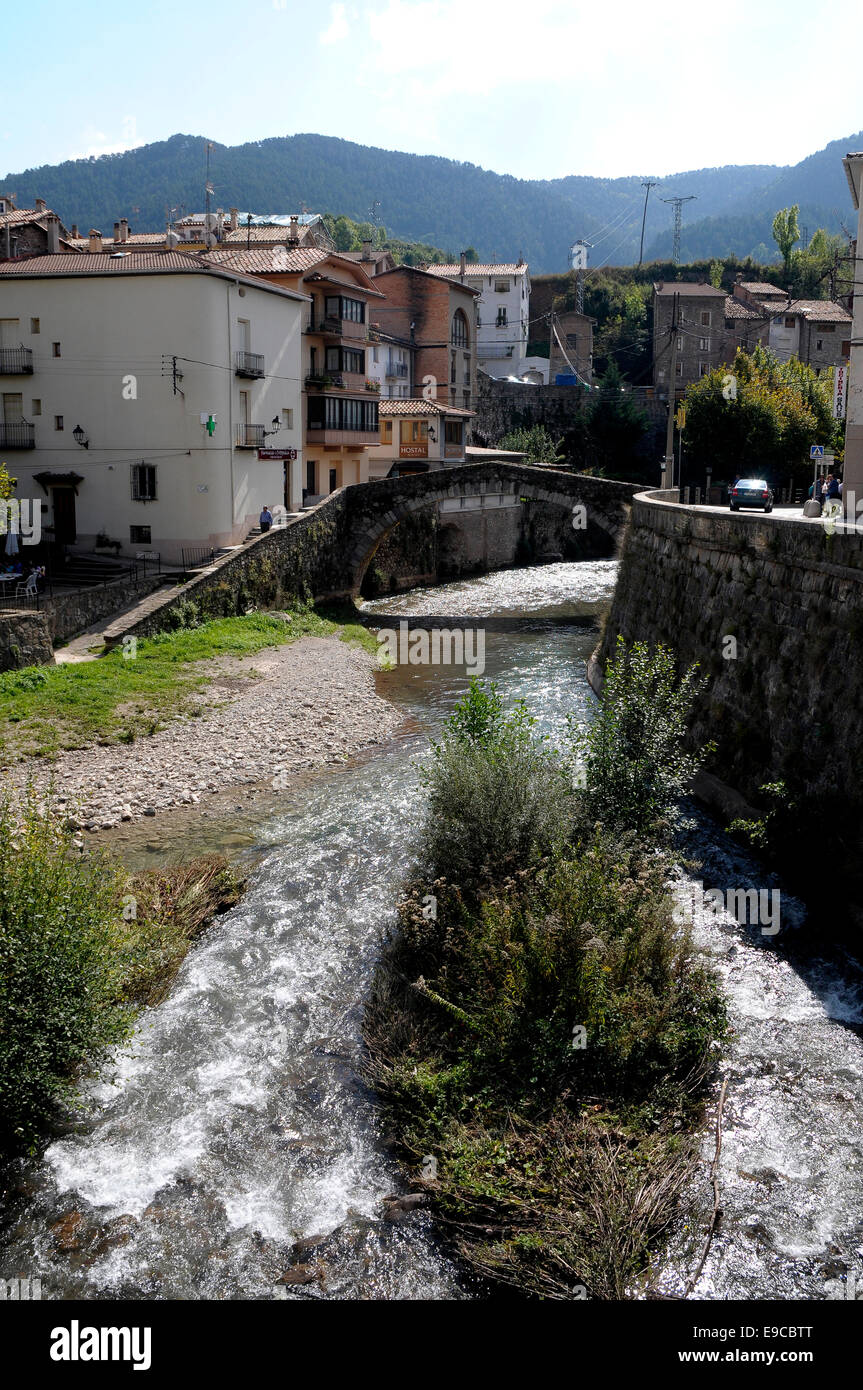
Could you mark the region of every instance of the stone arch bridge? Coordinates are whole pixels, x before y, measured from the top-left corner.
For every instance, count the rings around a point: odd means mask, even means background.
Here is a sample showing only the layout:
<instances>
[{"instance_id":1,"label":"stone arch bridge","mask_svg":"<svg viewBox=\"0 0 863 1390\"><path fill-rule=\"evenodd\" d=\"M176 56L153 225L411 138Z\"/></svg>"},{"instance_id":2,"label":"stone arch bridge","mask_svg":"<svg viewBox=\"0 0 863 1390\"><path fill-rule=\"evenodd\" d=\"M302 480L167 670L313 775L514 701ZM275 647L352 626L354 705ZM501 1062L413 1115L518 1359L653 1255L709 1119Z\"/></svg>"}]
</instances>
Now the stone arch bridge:
<instances>
[{"instance_id":1,"label":"stone arch bridge","mask_svg":"<svg viewBox=\"0 0 863 1390\"><path fill-rule=\"evenodd\" d=\"M241 612L251 607L277 607L299 597L315 601L356 599L366 571L383 540L408 518L436 506L452 518L463 509L538 508L559 513L558 524L583 542L584 556L615 555L627 520L635 485L545 468L491 461L342 488L284 527L273 530L219 560L177 590L155 596L106 632L106 640L115 642L128 633L144 634L161 630L170 621L169 610L178 603L195 603L204 618ZM584 525L577 530L572 526L573 508L582 506Z\"/></svg>"}]
</instances>

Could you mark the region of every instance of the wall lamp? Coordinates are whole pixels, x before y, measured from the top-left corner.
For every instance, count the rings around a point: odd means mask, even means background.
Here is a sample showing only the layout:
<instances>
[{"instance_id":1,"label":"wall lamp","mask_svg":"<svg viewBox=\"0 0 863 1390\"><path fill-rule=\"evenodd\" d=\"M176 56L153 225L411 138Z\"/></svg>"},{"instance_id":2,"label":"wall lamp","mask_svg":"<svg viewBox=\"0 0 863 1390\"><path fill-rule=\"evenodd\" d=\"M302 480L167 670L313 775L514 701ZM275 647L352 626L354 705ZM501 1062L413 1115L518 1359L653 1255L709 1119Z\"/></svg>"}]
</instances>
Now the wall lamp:
<instances>
[{"instance_id":1,"label":"wall lamp","mask_svg":"<svg viewBox=\"0 0 863 1390\"><path fill-rule=\"evenodd\" d=\"M73 437L78 445L86 449L89 448L89 438L80 425L77 425L73 431Z\"/></svg>"}]
</instances>

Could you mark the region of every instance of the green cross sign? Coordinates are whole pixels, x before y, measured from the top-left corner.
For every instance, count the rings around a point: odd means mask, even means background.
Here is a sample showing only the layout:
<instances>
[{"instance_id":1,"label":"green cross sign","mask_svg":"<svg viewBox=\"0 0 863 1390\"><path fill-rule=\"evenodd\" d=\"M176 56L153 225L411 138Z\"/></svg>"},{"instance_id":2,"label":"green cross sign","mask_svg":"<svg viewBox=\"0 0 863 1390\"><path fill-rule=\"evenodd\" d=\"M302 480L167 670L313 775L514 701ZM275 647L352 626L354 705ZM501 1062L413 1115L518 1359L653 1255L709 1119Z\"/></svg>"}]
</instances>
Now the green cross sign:
<instances>
[{"instance_id":1,"label":"green cross sign","mask_svg":"<svg viewBox=\"0 0 863 1390\"><path fill-rule=\"evenodd\" d=\"M210 437L214 436L216 425L216 418L211 414L208 418L206 425L207 430Z\"/></svg>"}]
</instances>

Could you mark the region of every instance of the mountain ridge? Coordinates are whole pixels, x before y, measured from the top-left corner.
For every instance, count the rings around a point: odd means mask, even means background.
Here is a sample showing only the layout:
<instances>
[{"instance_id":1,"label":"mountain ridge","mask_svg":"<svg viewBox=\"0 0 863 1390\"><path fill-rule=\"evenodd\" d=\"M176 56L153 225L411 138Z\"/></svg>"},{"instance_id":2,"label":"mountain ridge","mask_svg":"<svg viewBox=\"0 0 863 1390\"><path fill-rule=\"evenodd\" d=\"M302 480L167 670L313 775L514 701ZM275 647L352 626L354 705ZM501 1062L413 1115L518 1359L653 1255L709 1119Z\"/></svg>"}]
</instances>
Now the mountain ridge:
<instances>
[{"instance_id":1,"label":"mountain ridge","mask_svg":"<svg viewBox=\"0 0 863 1390\"><path fill-rule=\"evenodd\" d=\"M525 180L452 159L362 145L335 137L304 133L229 146L213 142L210 173L216 189L215 205L255 210L311 208L367 221L375 203L388 232L403 239L450 247L475 246L484 261L523 255L537 274L566 268L569 247L579 236L594 242L590 264L628 264L637 259L644 197L641 175L604 178L574 174L551 180ZM695 195L684 211L682 260L752 252L760 242L773 254L770 226L776 209L797 201L802 226L838 231L852 224L853 211L841 163L842 154L863 144L863 131L832 142L795 165L727 165L666 176L650 194L645 239L645 259L666 259L671 251L672 211L662 198ZM126 215L135 230L154 230L164 225L168 207L199 212L204 202L206 139L179 134L123 153L72 160L5 175L0 186L25 207L41 196L67 222L109 230L115 220Z\"/></svg>"}]
</instances>

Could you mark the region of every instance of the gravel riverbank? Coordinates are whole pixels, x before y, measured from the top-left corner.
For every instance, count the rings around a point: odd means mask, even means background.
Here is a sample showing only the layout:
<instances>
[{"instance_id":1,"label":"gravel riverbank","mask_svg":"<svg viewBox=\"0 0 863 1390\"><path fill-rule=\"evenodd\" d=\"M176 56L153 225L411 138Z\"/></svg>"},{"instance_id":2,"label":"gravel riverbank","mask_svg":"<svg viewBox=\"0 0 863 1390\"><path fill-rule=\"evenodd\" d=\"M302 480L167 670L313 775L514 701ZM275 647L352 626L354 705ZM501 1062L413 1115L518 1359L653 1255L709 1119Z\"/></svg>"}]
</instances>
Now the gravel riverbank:
<instances>
[{"instance_id":1,"label":"gravel riverbank","mask_svg":"<svg viewBox=\"0 0 863 1390\"><path fill-rule=\"evenodd\" d=\"M7 772L8 784L21 788L29 780L40 793L53 782L56 798L67 802L74 825L80 832L105 830L176 807L194 805L227 788L270 781L275 788L288 787L293 775L307 768L340 762L361 749L387 741L402 719L397 710L374 691L373 660L367 652L333 638L305 637L290 645L262 650L250 658L213 660L213 682L196 696L196 714L180 717L156 733L127 744L96 745L67 752L55 760L29 760Z\"/></svg>"}]
</instances>

